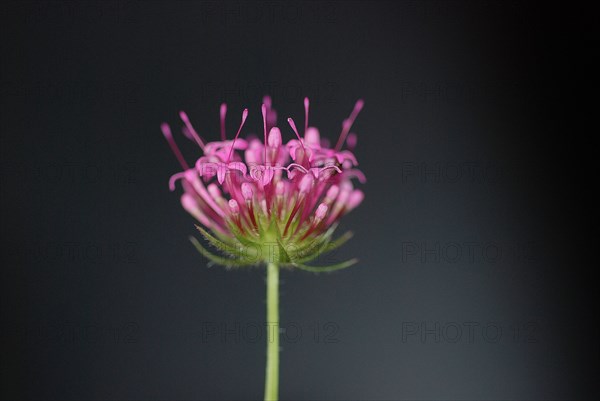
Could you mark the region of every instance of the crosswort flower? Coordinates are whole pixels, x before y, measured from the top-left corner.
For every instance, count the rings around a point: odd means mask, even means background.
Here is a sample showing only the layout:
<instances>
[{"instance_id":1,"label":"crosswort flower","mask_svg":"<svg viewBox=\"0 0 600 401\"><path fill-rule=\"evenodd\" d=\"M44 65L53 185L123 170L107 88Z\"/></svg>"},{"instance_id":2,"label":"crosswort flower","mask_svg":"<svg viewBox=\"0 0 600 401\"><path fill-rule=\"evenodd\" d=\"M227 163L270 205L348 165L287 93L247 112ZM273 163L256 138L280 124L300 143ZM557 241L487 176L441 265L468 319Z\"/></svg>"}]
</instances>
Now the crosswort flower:
<instances>
[{"instance_id":1,"label":"crosswort flower","mask_svg":"<svg viewBox=\"0 0 600 401\"><path fill-rule=\"evenodd\" d=\"M365 183L365 176L356 167L358 163L353 153L358 138L350 130L365 102L358 100L348 118L343 121L341 132L335 146L331 147L328 140L321 137L318 129L309 125L309 99L304 99L304 124L302 136L292 117L286 120L296 137L283 143L281 128L277 127L277 113L272 107L271 99L267 95L262 103L263 141L252 135L245 139L239 137L248 116L248 109L243 110L239 127L233 139L227 139L225 121L227 106L223 103L220 108L221 141L207 142L195 130L185 112L180 112L184 135L199 146L203 153L193 166L188 165L174 139L170 128L166 123L161 126L164 135L183 169L170 178L169 185L172 192L178 183L182 185L181 205L200 223L197 228L208 242L220 252L214 253L205 248L194 237L190 238L198 250L213 263L227 267L237 267L273 263L283 267L293 267L316 272L336 270L353 265L355 259L328 266L319 267L307 265L321 254L334 250L352 237L349 232L333 240L334 232L341 218L361 203L364 197L363 191L354 188L353 179Z\"/></svg>"}]
</instances>

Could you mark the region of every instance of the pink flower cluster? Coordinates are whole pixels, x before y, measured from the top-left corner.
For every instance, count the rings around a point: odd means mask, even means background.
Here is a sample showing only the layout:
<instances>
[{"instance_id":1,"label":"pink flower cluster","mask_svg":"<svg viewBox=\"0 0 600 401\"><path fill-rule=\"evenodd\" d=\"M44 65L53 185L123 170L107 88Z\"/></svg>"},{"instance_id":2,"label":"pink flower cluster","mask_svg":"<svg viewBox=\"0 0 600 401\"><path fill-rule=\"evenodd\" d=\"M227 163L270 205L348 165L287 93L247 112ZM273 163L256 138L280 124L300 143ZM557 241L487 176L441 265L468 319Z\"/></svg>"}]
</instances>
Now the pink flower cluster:
<instances>
[{"instance_id":1,"label":"pink flower cluster","mask_svg":"<svg viewBox=\"0 0 600 401\"><path fill-rule=\"evenodd\" d=\"M284 143L281 129L276 126L277 114L272 107L270 97L265 97L262 104L263 140L250 136L247 140L239 137L248 116L248 108L243 111L240 124L234 139L226 139L225 119L227 108L225 104L221 105L220 113L221 125L221 141L205 142L193 127L186 113L180 112L184 135L198 145L204 153L192 166L188 165L177 145L167 123L160 128L184 170L172 176L169 183L171 191L179 181L184 191L181 200L182 207L220 239L228 243L246 240L258 243L264 240L265 233L274 230L278 238L284 243L298 244L318 237L347 213L358 206L364 198L363 192L353 187L352 178L365 182L364 174L356 168L358 163L352 151L356 144L356 135L349 131L364 104L362 100L357 101L350 116L343 121L341 132L335 146L330 148L327 139L322 139L317 128L308 125L309 99L304 99L305 118L302 136L292 118L286 119L295 137Z\"/></svg>"}]
</instances>

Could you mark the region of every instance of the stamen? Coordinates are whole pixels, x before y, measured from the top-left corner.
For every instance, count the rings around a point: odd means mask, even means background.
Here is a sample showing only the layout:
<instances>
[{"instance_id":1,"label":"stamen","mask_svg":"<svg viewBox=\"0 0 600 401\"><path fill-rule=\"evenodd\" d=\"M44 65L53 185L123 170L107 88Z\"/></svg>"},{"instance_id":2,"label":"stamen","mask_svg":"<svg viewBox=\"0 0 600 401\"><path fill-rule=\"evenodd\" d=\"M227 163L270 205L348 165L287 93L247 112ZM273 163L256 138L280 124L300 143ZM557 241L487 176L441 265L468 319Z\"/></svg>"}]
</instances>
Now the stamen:
<instances>
[{"instance_id":1,"label":"stamen","mask_svg":"<svg viewBox=\"0 0 600 401\"><path fill-rule=\"evenodd\" d=\"M248 208L248 213L250 217L251 222L255 229L258 229L257 221L254 215L254 211L253 204L252 200L254 193L252 186L248 183L243 183L241 187L242 192L242 196L244 197L246 204Z\"/></svg>"},{"instance_id":2,"label":"stamen","mask_svg":"<svg viewBox=\"0 0 600 401\"><path fill-rule=\"evenodd\" d=\"M315 223L318 222L320 222L325 216L328 210L328 206L324 203L321 203L317 208L315 214Z\"/></svg>"},{"instance_id":3,"label":"stamen","mask_svg":"<svg viewBox=\"0 0 600 401\"><path fill-rule=\"evenodd\" d=\"M281 131L276 127L271 128L271 129L269 133L268 140L268 146L272 148L279 149L279 146L280 148L282 144L282 140Z\"/></svg>"},{"instance_id":4,"label":"stamen","mask_svg":"<svg viewBox=\"0 0 600 401\"><path fill-rule=\"evenodd\" d=\"M284 193L285 189L285 185L282 181L278 181L276 185L276 195L278 196L282 196Z\"/></svg>"},{"instance_id":5,"label":"stamen","mask_svg":"<svg viewBox=\"0 0 600 401\"><path fill-rule=\"evenodd\" d=\"M238 202L234 199L230 199L228 203L229 203L229 206L233 215L235 215L239 214L239 206Z\"/></svg>"},{"instance_id":6,"label":"stamen","mask_svg":"<svg viewBox=\"0 0 600 401\"><path fill-rule=\"evenodd\" d=\"M240 211L238 202L234 199L230 199L228 203L231 211L231 215L234 222L240 231L242 232L246 231L243 228L239 213Z\"/></svg>"},{"instance_id":7,"label":"stamen","mask_svg":"<svg viewBox=\"0 0 600 401\"><path fill-rule=\"evenodd\" d=\"M270 96L266 95L263 98L263 103L266 105L267 109L271 109L272 104L272 100Z\"/></svg>"},{"instance_id":8,"label":"stamen","mask_svg":"<svg viewBox=\"0 0 600 401\"><path fill-rule=\"evenodd\" d=\"M193 216L205 226L212 229L213 225L211 221L201 210L198 204L192 195L188 194L189 193L184 193L181 197L181 203L184 209Z\"/></svg>"},{"instance_id":9,"label":"stamen","mask_svg":"<svg viewBox=\"0 0 600 401\"><path fill-rule=\"evenodd\" d=\"M364 199L364 194L361 190L357 189L353 191L352 191L347 202L347 208L349 211L357 207Z\"/></svg>"},{"instance_id":10,"label":"stamen","mask_svg":"<svg viewBox=\"0 0 600 401\"><path fill-rule=\"evenodd\" d=\"M169 180L169 187L170 191L174 191L175 189L175 185L176 181L181 179L185 178L186 173L184 172L180 172L171 176Z\"/></svg>"},{"instance_id":11,"label":"stamen","mask_svg":"<svg viewBox=\"0 0 600 401\"><path fill-rule=\"evenodd\" d=\"M325 203L321 203L317 208L315 212L315 216L314 220L311 225L300 239L300 241L302 241L308 237L319 225L323 220L325 217L327 213L329 208L328 207Z\"/></svg>"},{"instance_id":12,"label":"stamen","mask_svg":"<svg viewBox=\"0 0 600 401\"><path fill-rule=\"evenodd\" d=\"M247 183L242 183L241 187L242 195L246 201L248 201L252 200L254 192L252 187L251 184Z\"/></svg>"},{"instance_id":13,"label":"stamen","mask_svg":"<svg viewBox=\"0 0 600 401\"><path fill-rule=\"evenodd\" d=\"M265 166L274 166L277 164L281 149L282 143L282 137L280 129L277 127L272 127L269 132L268 139L268 146L265 146L265 150L266 148L268 157L265 161Z\"/></svg>"},{"instance_id":14,"label":"stamen","mask_svg":"<svg viewBox=\"0 0 600 401\"><path fill-rule=\"evenodd\" d=\"M340 187L339 195L338 196L327 221L327 224L330 225L340 217L344 210L347 205L347 201L352 191L352 184L348 182L343 182Z\"/></svg>"},{"instance_id":15,"label":"stamen","mask_svg":"<svg viewBox=\"0 0 600 401\"><path fill-rule=\"evenodd\" d=\"M204 149L205 144L204 143L200 137L191 124L189 119L187 115L184 111L180 111L179 115L182 120L186 126L188 132L196 142L203 151Z\"/></svg>"},{"instance_id":16,"label":"stamen","mask_svg":"<svg viewBox=\"0 0 600 401\"><path fill-rule=\"evenodd\" d=\"M269 214L267 208L267 206L266 199L262 199L260 202L260 206L262 211L265 216L268 216Z\"/></svg>"},{"instance_id":17,"label":"stamen","mask_svg":"<svg viewBox=\"0 0 600 401\"><path fill-rule=\"evenodd\" d=\"M267 155L266 151L267 143L267 122L266 117L267 107L263 102L261 109L263 118L264 136L264 161L266 164Z\"/></svg>"},{"instance_id":18,"label":"stamen","mask_svg":"<svg viewBox=\"0 0 600 401\"><path fill-rule=\"evenodd\" d=\"M281 219L281 216L283 212L283 210L285 206L283 203L283 196L285 192L285 185L282 181L278 181L275 188L277 207L277 219Z\"/></svg>"},{"instance_id":19,"label":"stamen","mask_svg":"<svg viewBox=\"0 0 600 401\"><path fill-rule=\"evenodd\" d=\"M357 142L357 136L356 134L351 132L347 137L346 142L347 145L349 150L353 151L356 146Z\"/></svg>"},{"instance_id":20,"label":"stamen","mask_svg":"<svg viewBox=\"0 0 600 401\"><path fill-rule=\"evenodd\" d=\"M299 190L301 194L305 194L307 193L311 190L313 183L313 179L311 175L310 174L306 174L300 181L299 186Z\"/></svg>"},{"instance_id":21,"label":"stamen","mask_svg":"<svg viewBox=\"0 0 600 401\"><path fill-rule=\"evenodd\" d=\"M284 230L284 235L287 235L288 230L293 219L300 208L300 207L304 202L308 193L309 193L312 188L313 184L313 179L311 174L305 174L301 179L299 185L299 194L294 207L289 217ZM296 228L299 229L300 225Z\"/></svg>"},{"instance_id":22,"label":"stamen","mask_svg":"<svg viewBox=\"0 0 600 401\"><path fill-rule=\"evenodd\" d=\"M301 144L304 151L304 157L308 157L308 154L305 147L302 139L299 134L293 119L289 117L287 121L295 133L298 139Z\"/></svg>"},{"instance_id":23,"label":"stamen","mask_svg":"<svg viewBox=\"0 0 600 401\"><path fill-rule=\"evenodd\" d=\"M195 170L187 170L185 173L185 179L191 184L194 189L207 204L221 217L225 217L225 212L221 208L214 200L208 192Z\"/></svg>"},{"instance_id":24,"label":"stamen","mask_svg":"<svg viewBox=\"0 0 600 401\"><path fill-rule=\"evenodd\" d=\"M339 151L343 145L347 135L355 120L359 113L362 109L364 105L364 101L360 98L356 103L352 112L349 118L345 120L342 125L342 131L335 147L335 151Z\"/></svg>"},{"instance_id":25,"label":"stamen","mask_svg":"<svg viewBox=\"0 0 600 401\"><path fill-rule=\"evenodd\" d=\"M246 120L248 115L248 109L244 109L243 113L242 114L242 118L240 126L233 141L232 142L230 151L227 159L227 163L229 163L234 147L235 142L237 139Z\"/></svg>"},{"instance_id":26,"label":"stamen","mask_svg":"<svg viewBox=\"0 0 600 401\"><path fill-rule=\"evenodd\" d=\"M334 201L337 197L339 193L339 187L336 185L332 185L328 190L326 194L325 201L328 205L329 204Z\"/></svg>"},{"instance_id":27,"label":"stamen","mask_svg":"<svg viewBox=\"0 0 600 401\"><path fill-rule=\"evenodd\" d=\"M195 142L195 140L187 128L188 127L184 127L186 126L182 127L182 132L186 138L193 142Z\"/></svg>"},{"instance_id":28,"label":"stamen","mask_svg":"<svg viewBox=\"0 0 600 401\"><path fill-rule=\"evenodd\" d=\"M184 170L189 170L189 166L185 160L180 150L176 144L171 131L169 125L164 122L161 126L162 132L168 142L170 147L172 151L175 155Z\"/></svg>"},{"instance_id":29,"label":"stamen","mask_svg":"<svg viewBox=\"0 0 600 401\"><path fill-rule=\"evenodd\" d=\"M209 193L216 202L222 207L223 207L221 204L225 203L225 199L222 196L219 186L214 183L212 183L207 186L207 189Z\"/></svg>"},{"instance_id":30,"label":"stamen","mask_svg":"<svg viewBox=\"0 0 600 401\"><path fill-rule=\"evenodd\" d=\"M287 220L284 230L283 235L287 235L290 226L292 221L299 209L304 199L303 195L296 199L296 200L291 212Z\"/></svg>"},{"instance_id":31,"label":"stamen","mask_svg":"<svg viewBox=\"0 0 600 401\"><path fill-rule=\"evenodd\" d=\"M309 101L308 97L305 97L304 99L305 117L305 125L304 133L306 136L306 132L308 128L309 107Z\"/></svg>"},{"instance_id":32,"label":"stamen","mask_svg":"<svg viewBox=\"0 0 600 401\"><path fill-rule=\"evenodd\" d=\"M226 140L226 135L225 120L227 111L227 107L226 103L222 103L220 107L220 118L221 136L221 140L224 141Z\"/></svg>"},{"instance_id":33,"label":"stamen","mask_svg":"<svg viewBox=\"0 0 600 401\"><path fill-rule=\"evenodd\" d=\"M302 140L300 135L299 134L293 119L292 118L288 118L287 120L289 124L293 130L297 137L300 142L302 143Z\"/></svg>"}]
</instances>

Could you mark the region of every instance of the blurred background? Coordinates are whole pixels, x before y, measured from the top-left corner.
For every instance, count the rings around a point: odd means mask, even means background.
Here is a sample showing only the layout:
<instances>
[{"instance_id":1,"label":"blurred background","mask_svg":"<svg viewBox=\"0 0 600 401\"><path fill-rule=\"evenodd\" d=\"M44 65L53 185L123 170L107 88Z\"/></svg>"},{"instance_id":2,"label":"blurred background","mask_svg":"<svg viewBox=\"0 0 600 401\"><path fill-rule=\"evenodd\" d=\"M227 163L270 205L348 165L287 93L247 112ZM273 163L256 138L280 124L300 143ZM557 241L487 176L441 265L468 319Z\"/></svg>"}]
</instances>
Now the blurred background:
<instances>
[{"instance_id":1,"label":"blurred background","mask_svg":"<svg viewBox=\"0 0 600 401\"><path fill-rule=\"evenodd\" d=\"M282 307L281 399L380 400L487 400L597 399L596 371L598 348L591 255L598 237L592 211L591 127L585 123L586 96L598 97L586 73L594 47L587 45L594 26L590 10L561 3L427 1L383 2L149 2L111 1L96 2L3 2L1 6L1 162L2 326L1 391L3 399L120 400L262 399L265 357L265 271L261 268L230 271L208 265L187 239L195 233L194 220L180 208L179 195L168 191L167 180L179 167L158 127L164 121L179 129L178 111L186 110L199 133L210 140L219 138L219 104L227 101L230 137L245 106L251 111L244 133L261 132L260 107L262 95L271 94L286 141L294 135L284 122L288 115L302 122L304 95L311 99L311 123L333 140L358 97L366 104L355 125L358 161L367 178L365 203L343 221L341 229L355 231L353 241L324 261L360 258L358 266L326 276L292 271L282 272L281 303ZM192 142L177 137L189 162L201 156Z\"/></svg>"}]
</instances>

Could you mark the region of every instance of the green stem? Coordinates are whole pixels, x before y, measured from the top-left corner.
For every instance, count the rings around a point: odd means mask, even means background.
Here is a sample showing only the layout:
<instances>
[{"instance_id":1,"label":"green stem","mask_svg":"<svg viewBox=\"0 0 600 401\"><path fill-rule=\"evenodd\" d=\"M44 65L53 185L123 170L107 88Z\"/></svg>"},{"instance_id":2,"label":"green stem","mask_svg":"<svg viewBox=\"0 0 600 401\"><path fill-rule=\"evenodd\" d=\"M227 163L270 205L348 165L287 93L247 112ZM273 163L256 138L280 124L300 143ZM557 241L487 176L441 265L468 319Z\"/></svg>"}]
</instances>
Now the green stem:
<instances>
[{"instance_id":1,"label":"green stem","mask_svg":"<svg viewBox=\"0 0 600 401\"><path fill-rule=\"evenodd\" d=\"M266 366L265 393L264 397L265 401L278 401L279 357L279 267L275 262L269 262L267 268L267 337L267 357Z\"/></svg>"}]
</instances>

